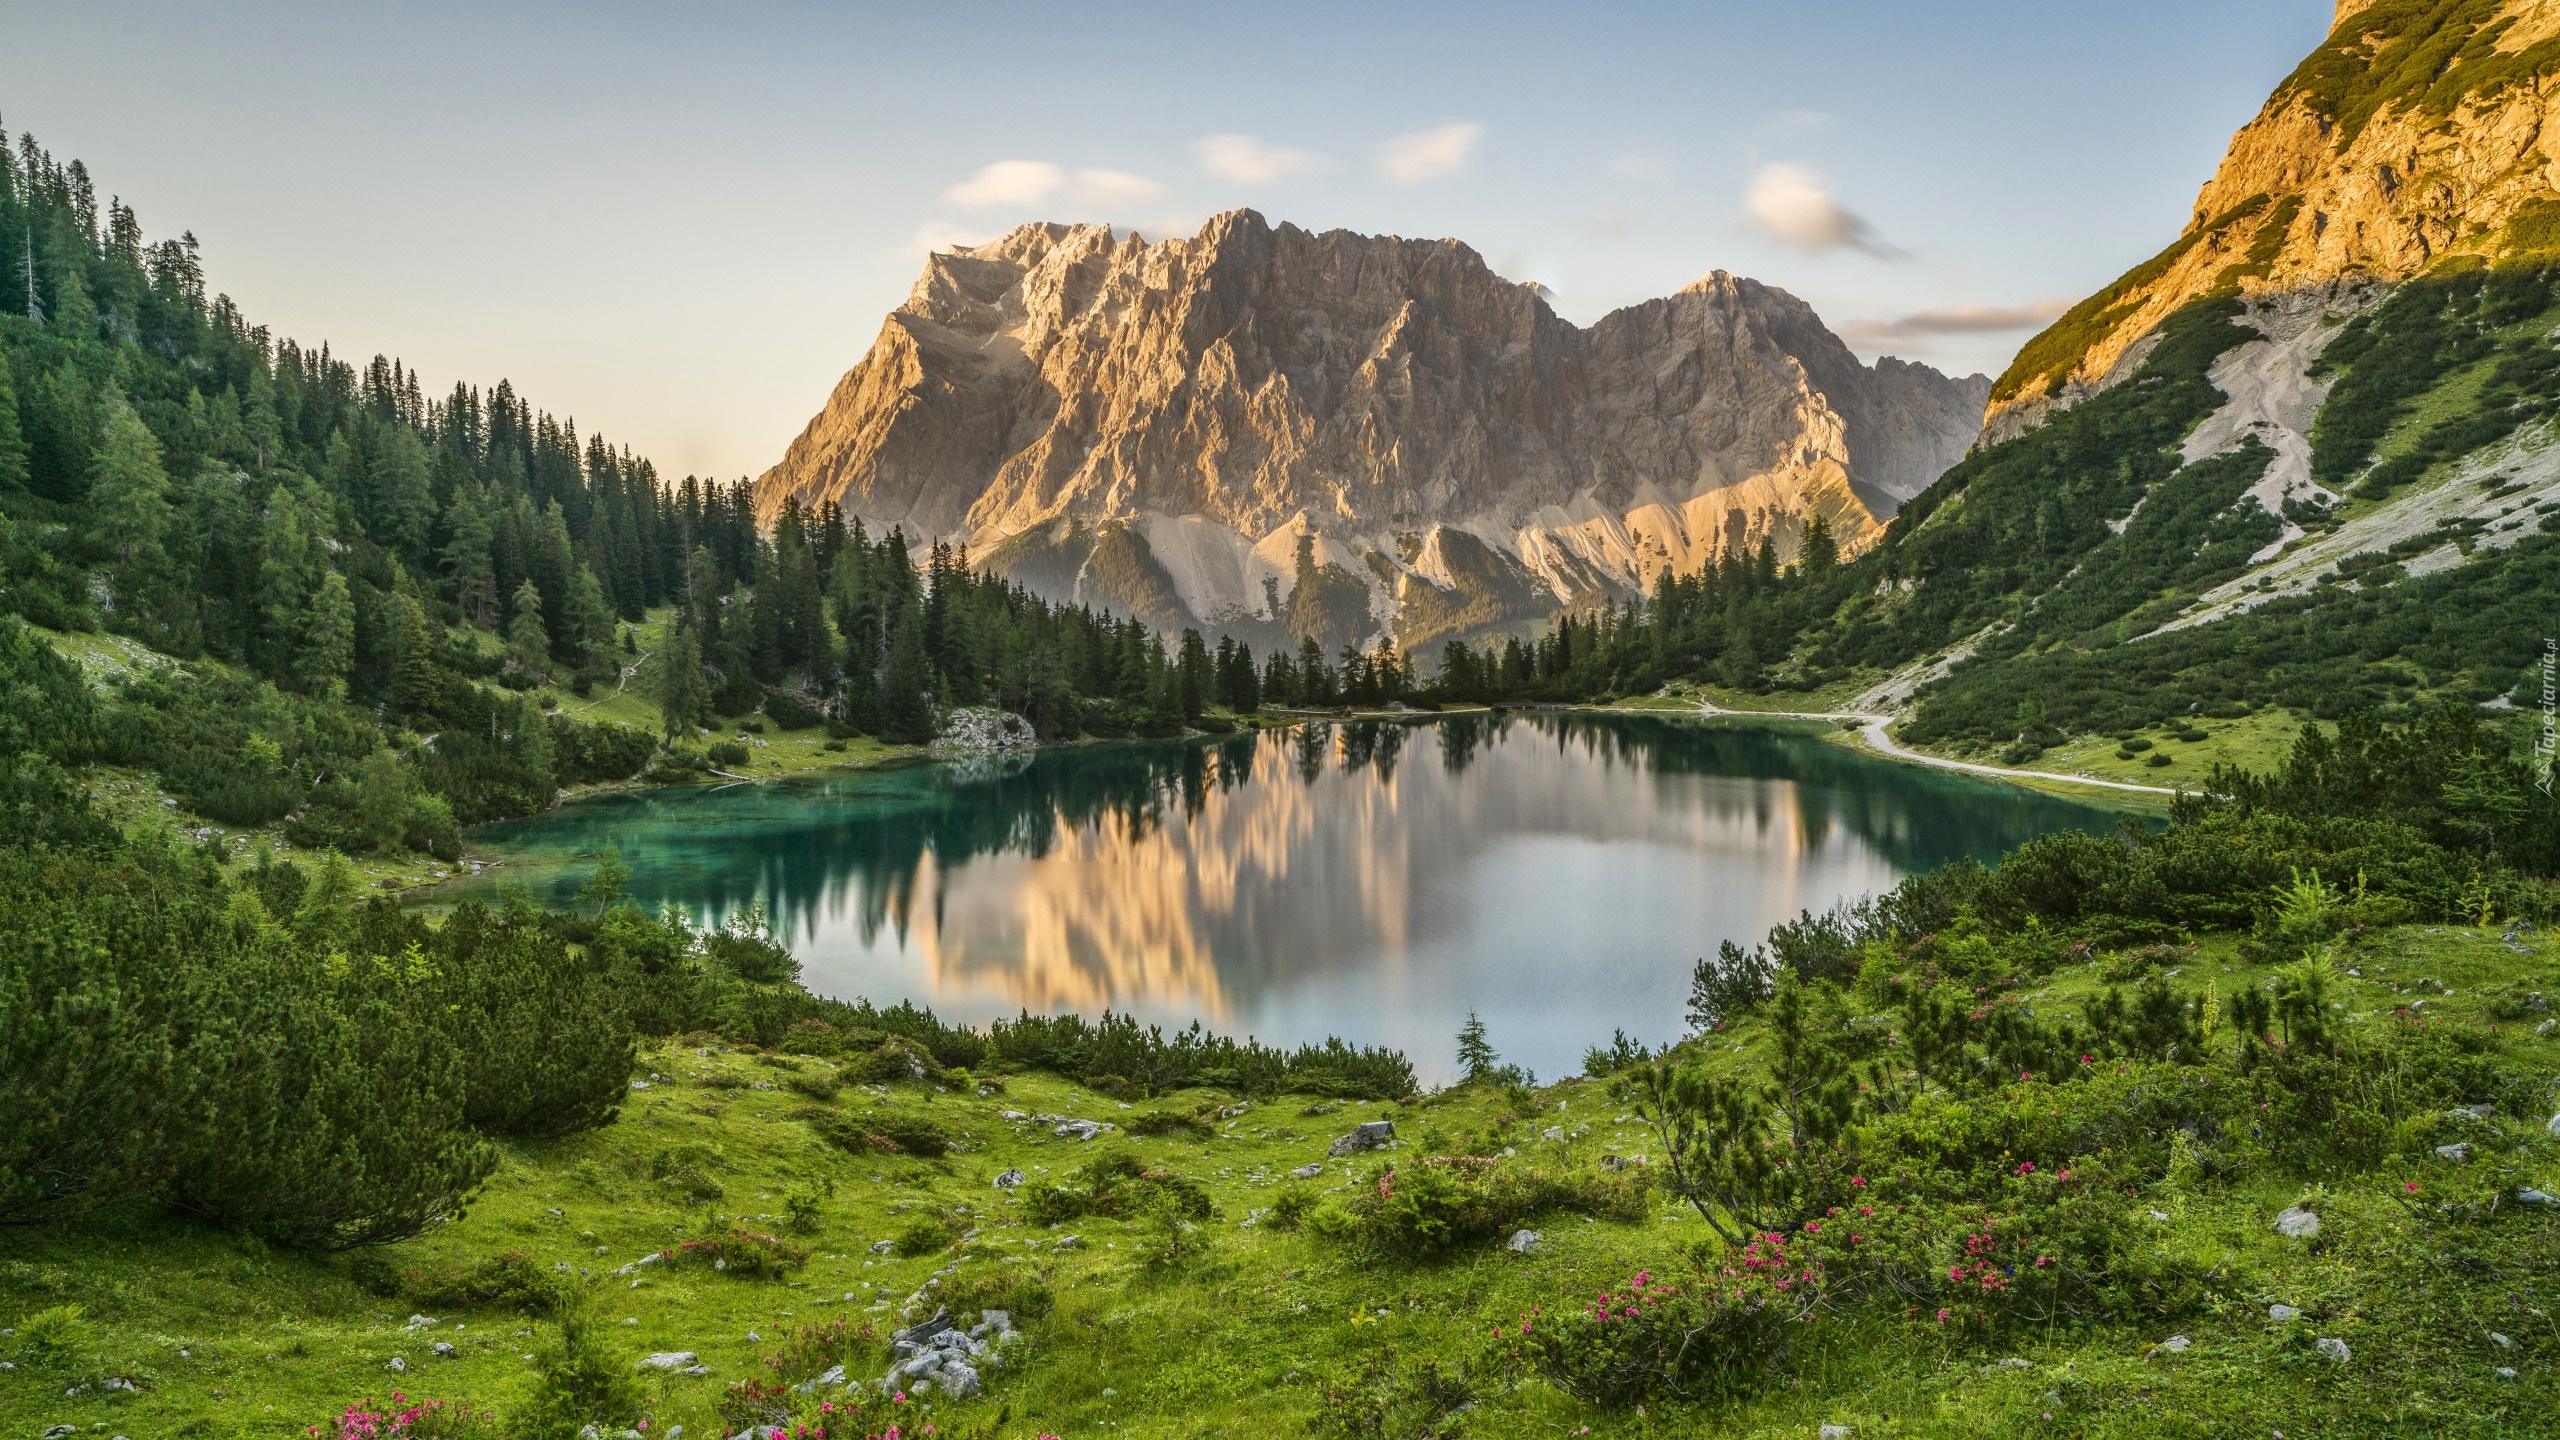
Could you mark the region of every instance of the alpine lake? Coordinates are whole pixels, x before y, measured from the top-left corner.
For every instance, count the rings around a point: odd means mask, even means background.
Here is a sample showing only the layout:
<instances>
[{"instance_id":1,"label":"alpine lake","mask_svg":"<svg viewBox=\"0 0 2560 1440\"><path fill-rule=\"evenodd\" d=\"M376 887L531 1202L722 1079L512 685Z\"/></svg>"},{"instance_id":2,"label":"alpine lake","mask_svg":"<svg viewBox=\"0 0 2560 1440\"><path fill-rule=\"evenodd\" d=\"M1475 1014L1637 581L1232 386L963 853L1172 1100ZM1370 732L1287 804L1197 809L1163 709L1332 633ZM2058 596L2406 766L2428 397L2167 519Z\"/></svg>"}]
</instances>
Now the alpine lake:
<instances>
[{"instance_id":1,"label":"alpine lake","mask_svg":"<svg viewBox=\"0 0 2560 1440\"><path fill-rule=\"evenodd\" d=\"M1904 876L1968 856L1987 863L2033 836L2069 828L2112 833L2127 811L1887 759L1823 739L1822 726L1628 713L1478 712L1426 719L1322 722L1220 738L1083 744L890 764L791 780L607 793L469 833L473 851L503 864L414 896L437 909L524 884L543 904L571 905L609 842L630 870L625 895L718 925L758 904L817 994L928 1005L949 1020L1112 1009L1175 1029L1192 1024L1290 1046L1331 1036L1403 1049L1427 1082L1450 1079L1455 1033L1473 1011L1504 1058L1550 1078L1580 1069L1584 1049L1621 1031L1652 1045L1680 1034L1693 963L1729 940L1750 948L1776 923L1890 887Z\"/></svg>"}]
</instances>

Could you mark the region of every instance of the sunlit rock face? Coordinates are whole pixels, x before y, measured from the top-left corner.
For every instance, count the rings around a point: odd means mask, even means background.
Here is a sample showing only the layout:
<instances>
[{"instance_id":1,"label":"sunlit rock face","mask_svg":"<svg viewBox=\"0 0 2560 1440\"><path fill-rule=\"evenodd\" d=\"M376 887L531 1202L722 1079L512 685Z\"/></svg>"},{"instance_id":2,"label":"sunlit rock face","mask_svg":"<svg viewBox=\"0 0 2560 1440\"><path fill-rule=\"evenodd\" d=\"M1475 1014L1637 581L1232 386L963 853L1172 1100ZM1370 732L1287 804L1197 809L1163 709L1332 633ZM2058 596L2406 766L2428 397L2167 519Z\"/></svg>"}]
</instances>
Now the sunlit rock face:
<instances>
[{"instance_id":1,"label":"sunlit rock face","mask_svg":"<svg viewBox=\"0 0 2560 1440\"><path fill-rule=\"evenodd\" d=\"M1165 626L1197 624L1252 638L1363 638L1385 630L1410 645L1523 627L1565 606L1636 593L1654 576L1771 542L1787 558L1817 515L1854 551L1973 441L1988 385L1890 358L1865 366L1793 295L1721 272L1582 328L1557 317L1538 288L1502 279L1462 242L1307 231L1239 210L1214 218L1192 237L1151 242L1097 225L1027 224L984 246L931 256L909 298L757 490L760 512L833 501L872 524L970 544L974 557L1046 594L1107 605ZM1328 576L1320 604L1297 593L1309 574Z\"/></svg>"}]
</instances>

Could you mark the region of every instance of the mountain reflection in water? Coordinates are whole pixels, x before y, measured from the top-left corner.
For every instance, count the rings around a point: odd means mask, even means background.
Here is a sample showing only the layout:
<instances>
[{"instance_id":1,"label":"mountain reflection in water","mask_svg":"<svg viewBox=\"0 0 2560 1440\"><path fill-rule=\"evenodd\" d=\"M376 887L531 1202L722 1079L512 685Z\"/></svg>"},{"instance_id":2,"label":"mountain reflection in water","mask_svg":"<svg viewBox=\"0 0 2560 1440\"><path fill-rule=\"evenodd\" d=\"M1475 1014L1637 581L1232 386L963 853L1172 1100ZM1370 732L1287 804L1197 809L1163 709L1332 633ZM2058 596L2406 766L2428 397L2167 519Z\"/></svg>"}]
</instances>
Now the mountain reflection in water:
<instances>
[{"instance_id":1,"label":"mountain reflection in water","mask_svg":"<svg viewBox=\"0 0 2560 1440\"><path fill-rule=\"evenodd\" d=\"M798 782L611 794L471 836L547 902L567 903L609 839L633 871L627 893L714 922L760 900L819 993L924 1002L951 1018L1109 1008L1295 1043L1328 1035L1403 1047L1426 1077L1446 1075L1453 1031L1472 1009L1507 1057L1557 1075L1619 1027L1651 1043L1678 1034L1691 963L1726 939L1753 945L1773 923L1965 855L1988 860L2029 837L2061 828L2112 829L2113 813L2030 792L1884 761L1803 734L1643 715L1472 715L1426 721L1325 724L1221 740L1098 745L861 771ZM496 888L487 876L422 896L433 904Z\"/></svg>"}]
</instances>

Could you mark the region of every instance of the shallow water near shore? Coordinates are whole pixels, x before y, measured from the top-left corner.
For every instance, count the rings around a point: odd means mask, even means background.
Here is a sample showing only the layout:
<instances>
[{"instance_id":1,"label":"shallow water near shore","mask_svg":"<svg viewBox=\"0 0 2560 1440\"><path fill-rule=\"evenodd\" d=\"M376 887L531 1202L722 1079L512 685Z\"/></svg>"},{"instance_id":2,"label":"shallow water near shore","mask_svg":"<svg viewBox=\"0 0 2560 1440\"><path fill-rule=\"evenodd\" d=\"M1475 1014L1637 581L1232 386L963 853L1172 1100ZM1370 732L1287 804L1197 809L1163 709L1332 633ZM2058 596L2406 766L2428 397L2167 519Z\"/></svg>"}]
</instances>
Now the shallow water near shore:
<instances>
[{"instance_id":1,"label":"shallow water near shore","mask_svg":"<svg viewBox=\"0 0 2560 1440\"><path fill-rule=\"evenodd\" d=\"M1652 1044L1678 1035L1693 962L1728 939L1751 946L1775 923L1964 856L1989 861L2030 837L2063 829L2112 831L2119 811L1899 763L1826 742L1808 729L1701 722L1687 717L1572 713L1321 724L1221 739L1103 744L904 764L784 782L614 793L471 833L473 849L507 861L498 871L418 894L417 903L443 906L522 882L544 903L569 904L609 841L632 871L627 894L714 923L759 902L818 994L929 1005L950 1020L1106 1008L1293 1045L1331 1035L1404 1049L1426 1081L1448 1078L1456 1028L1475 1011L1506 1058L1554 1078L1619 1029Z\"/></svg>"}]
</instances>

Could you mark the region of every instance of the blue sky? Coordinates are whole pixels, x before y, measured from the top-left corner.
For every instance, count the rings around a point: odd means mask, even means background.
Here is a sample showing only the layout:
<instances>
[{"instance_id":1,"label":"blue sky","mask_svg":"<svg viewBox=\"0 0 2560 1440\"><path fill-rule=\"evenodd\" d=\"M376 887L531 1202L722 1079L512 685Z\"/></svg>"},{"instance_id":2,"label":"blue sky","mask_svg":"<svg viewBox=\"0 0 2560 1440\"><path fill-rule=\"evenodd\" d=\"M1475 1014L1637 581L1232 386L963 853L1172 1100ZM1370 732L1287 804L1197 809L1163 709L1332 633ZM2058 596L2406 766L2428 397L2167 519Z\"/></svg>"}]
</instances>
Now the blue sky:
<instances>
[{"instance_id":1,"label":"blue sky","mask_svg":"<svg viewBox=\"0 0 2560 1440\"><path fill-rule=\"evenodd\" d=\"M1159 238L1240 204L1305 226L1466 240L1501 274L1550 286L1559 312L1581 324L1721 267L1799 293L1861 350L1996 372L2042 313L2088 292L2173 239L2228 138L2327 29L2331 0L2080 0L1514 5L670 5L45 4L0 0L0 121L91 167L158 235L193 228L216 284L283 335L407 358L435 385L510 377L538 403L654 457L667 473L752 474L774 461L911 285L924 246L988 235L1027 219L1108 220Z\"/></svg>"}]
</instances>

